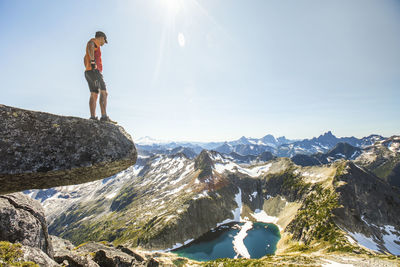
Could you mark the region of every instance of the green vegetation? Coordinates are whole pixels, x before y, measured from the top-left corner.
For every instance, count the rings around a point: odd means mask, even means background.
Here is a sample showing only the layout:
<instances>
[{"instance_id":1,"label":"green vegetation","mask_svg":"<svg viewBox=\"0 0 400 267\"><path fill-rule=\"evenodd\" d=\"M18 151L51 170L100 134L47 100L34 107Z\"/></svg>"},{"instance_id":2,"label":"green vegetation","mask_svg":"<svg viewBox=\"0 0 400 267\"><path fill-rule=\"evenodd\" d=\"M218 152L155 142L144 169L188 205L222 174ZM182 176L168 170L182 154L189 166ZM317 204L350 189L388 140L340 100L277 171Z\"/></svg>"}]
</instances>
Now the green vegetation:
<instances>
[{"instance_id":1,"label":"green vegetation","mask_svg":"<svg viewBox=\"0 0 400 267\"><path fill-rule=\"evenodd\" d=\"M217 266L221 266L220 263L224 266L240 267L243 266L252 266L256 267L261 266L321 266L317 261L317 257L300 256L284 255L279 256L267 256L260 259L230 259L226 258L202 263L202 266L210 267Z\"/></svg>"},{"instance_id":2,"label":"green vegetation","mask_svg":"<svg viewBox=\"0 0 400 267\"><path fill-rule=\"evenodd\" d=\"M309 244L310 241L314 239L319 240L321 239L325 241L335 242L339 236L336 226L332 219L332 210L339 207L337 195L329 189L323 189L320 185L316 184L312 193L308 195L294 220L295 227L293 229L298 232L299 238L300 238L305 228L308 233L307 234L310 238L303 237L305 244Z\"/></svg>"},{"instance_id":3,"label":"green vegetation","mask_svg":"<svg viewBox=\"0 0 400 267\"><path fill-rule=\"evenodd\" d=\"M73 250L76 250L87 244L88 244L88 242L84 242L86 243L83 243L74 248Z\"/></svg>"},{"instance_id":4,"label":"green vegetation","mask_svg":"<svg viewBox=\"0 0 400 267\"><path fill-rule=\"evenodd\" d=\"M293 245L287 249L286 248L286 252L296 252L300 251L301 252L306 251L310 252L311 249L309 245L304 244L300 243L297 243Z\"/></svg>"},{"instance_id":5,"label":"green vegetation","mask_svg":"<svg viewBox=\"0 0 400 267\"><path fill-rule=\"evenodd\" d=\"M400 161L400 159L396 158L392 158L392 159L386 161L382 163L380 161L378 166L379 167L373 168L372 172L377 176L385 180L387 180L388 177L396 166Z\"/></svg>"},{"instance_id":6,"label":"green vegetation","mask_svg":"<svg viewBox=\"0 0 400 267\"><path fill-rule=\"evenodd\" d=\"M0 266L12 266L33 267L39 267L39 265L38 265L33 262L26 262L22 261L23 253L22 249L22 245L18 243L14 244L11 243L6 241L0 241Z\"/></svg>"},{"instance_id":7,"label":"green vegetation","mask_svg":"<svg viewBox=\"0 0 400 267\"><path fill-rule=\"evenodd\" d=\"M292 233L295 239L303 241L305 244L297 248L291 248L291 250L296 249L300 251L306 251L312 249L312 244L318 242L325 242L329 247L328 251L331 252L335 251L352 252L355 248L348 241L334 222L332 216L332 210L339 207L338 198L337 193L332 191L331 189L325 189L320 185L316 184L314 187L312 192L307 196L295 218L288 226L288 230Z\"/></svg>"},{"instance_id":8,"label":"green vegetation","mask_svg":"<svg viewBox=\"0 0 400 267\"><path fill-rule=\"evenodd\" d=\"M338 185L339 180L338 178L343 175L344 175L346 167L347 167L347 162L344 161L344 162L335 163L338 164L336 168L336 173L333 179L333 185L336 186Z\"/></svg>"},{"instance_id":9,"label":"green vegetation","mask_svg":"<svg viewBox=\"0 0 400 267\"><path fill-rule=\"evenodd\" d=\"M132 190L132 188L128 186L128 187L123 188L116 198L113 201L110 208L113 211L120 211L126 209L134 200L136 196L137 198L137 194L136 192Z\"/></svg>"},{"instance_id":10,"label":"green vegetation","mask_svg":"<svg viewBox=\"0 0 400 267\"><path fill-rule=\"evenodd\" d=\"M293 170L289 170L283 173L283 179L282 191L290 191L295 194L299 197L303 195L308 192L310 188L310 184L304 182L301 176L293 173Z\"/></svg>"},{"instance_id":11,"label":"green vegetation","mask_svg":"<svg viewBox=\"0 0 400 267\"><path fill-rule=\"evenodd\" d=\"M310 183L305 183L300 175L294 173L295 169L296 168L291 167L279 173L271 174L267 174L264 178L266 183L264 186L267 190L263 192L268 195L271 189L276 190L278 194L286 197L290 201L297 201L301 199L310 191L311 187Z\"/></svg>"},{"instance_id":12,"label":"green vegetation","mask_svg":"<svg viewBox=\"0 0 400 267\"><path fill-rule=\"evenodd\" d=\"M187 259L183 258L179 258L174 260L173 259L173 263L175 266L182 267L180 266L185 266L185 265L188 261Z\"/></svg>"},{"instance_id":13,"label":"green vegetation","mask_svg":"<svg viewBox=\"0 0 400 267\"><path fill-rule=\"evenodd\" d=\"M340 207L338 199L339 197L333 188L325 188L320 184L314 184L310 192L304 200L302 205L293 221L288 225L287 230L293 234L293 239L301 241L305 244L294 245L287 250L290 251L305 251L310 252L326 248L328 252L333 252L337 251L342 252L348 252L361 251L360 247L352 246L342 232L333 221L333 210ZM334 187L340 179L338 178L345 174L346 162L340 162L337 166L336 174L333 180Z\"/></svg>"}]
</instances>

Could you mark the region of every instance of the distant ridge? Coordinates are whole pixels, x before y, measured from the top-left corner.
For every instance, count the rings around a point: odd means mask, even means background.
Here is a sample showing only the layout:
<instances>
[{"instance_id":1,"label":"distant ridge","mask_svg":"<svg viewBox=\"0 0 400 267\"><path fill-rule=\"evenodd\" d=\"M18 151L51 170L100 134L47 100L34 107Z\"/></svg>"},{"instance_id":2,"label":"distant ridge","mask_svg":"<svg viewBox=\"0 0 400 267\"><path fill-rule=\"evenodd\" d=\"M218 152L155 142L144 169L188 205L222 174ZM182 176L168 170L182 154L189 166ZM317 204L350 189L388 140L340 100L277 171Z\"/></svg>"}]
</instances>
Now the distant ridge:
<instances>
[{"instance_id":1,"label":"distant ridge","mask_svg":"<svg viewBox=\"0 0 400 267\"><path fill-rule=\"evenodd\" d=\"M188 149L188 157L193 157L193 152L198 155L203 149L212 150L226 154L235 153L242 156L252 155L257 156L265 152L269 152L278 157L292 157L299 154L304 155L312 155L318 153L326 153L333 148L339 143L345 143L358 148L364 148L373 144L378 141L384 140L385 137L375 134L359 139L355 137L337 137L330 131L320 135L320 136L309 139L297 140L292 140L288 139L284 136L276 138L272 135L268 134L260 138L252 138L243 136L236 140L220 142L185 142L158 140L147 136L139 139L136 142L140 151L144 151L154 153L170 154L175 149L180 148L181 150Z\"/></svg>"}]
</instances>

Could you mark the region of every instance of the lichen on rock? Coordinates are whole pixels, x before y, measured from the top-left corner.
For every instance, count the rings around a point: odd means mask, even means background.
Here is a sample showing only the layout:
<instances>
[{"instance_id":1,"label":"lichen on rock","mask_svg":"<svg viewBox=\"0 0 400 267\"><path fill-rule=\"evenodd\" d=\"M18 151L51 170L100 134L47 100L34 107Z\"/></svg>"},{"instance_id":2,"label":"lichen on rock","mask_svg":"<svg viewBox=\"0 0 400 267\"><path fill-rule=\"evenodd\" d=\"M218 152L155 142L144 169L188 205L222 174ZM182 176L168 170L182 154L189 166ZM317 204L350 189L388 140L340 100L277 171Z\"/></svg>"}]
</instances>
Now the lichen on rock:
<instances>
[{"instance_id":1,"label":"lichen on rock","mask_svg":"<svg viewBox=\"0 0 400 267\"><path fill-rule=\"evenodd\" d=\"M106 178L135 164L137 157L137 152L131 137L122 127L108 123L73 117L60 116L48 113L31 111L0 105L0 185L0 195L30 189L40 189L66 185L83 183Z\"/></svg>"}]
</instances>

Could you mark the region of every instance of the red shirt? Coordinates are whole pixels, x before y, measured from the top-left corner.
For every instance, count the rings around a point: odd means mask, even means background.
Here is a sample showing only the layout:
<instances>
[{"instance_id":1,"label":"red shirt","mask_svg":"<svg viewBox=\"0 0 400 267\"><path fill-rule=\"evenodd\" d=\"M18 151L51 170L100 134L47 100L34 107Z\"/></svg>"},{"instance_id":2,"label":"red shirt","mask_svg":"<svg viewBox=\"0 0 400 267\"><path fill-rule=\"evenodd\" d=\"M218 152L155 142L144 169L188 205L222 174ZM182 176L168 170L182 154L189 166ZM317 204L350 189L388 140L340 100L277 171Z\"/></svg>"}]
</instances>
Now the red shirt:
<instances>
[{"instance_id":1,"label":"red shirt","mask_svg":"<svg viewBox=\"0 0 400 267\"><path fill-rule=\"evenodd\" d=\"M90 42L94 42L95 45L94 56L97 67L97 68L101 73L102 71L102 64L101 53L100 44L98 40L94 38L92 38L88 43L86 49L86 53L84 59L84 63L87 71L92 69L90 62L89 49L89 44Z\"/></svg>"}]
</instances>

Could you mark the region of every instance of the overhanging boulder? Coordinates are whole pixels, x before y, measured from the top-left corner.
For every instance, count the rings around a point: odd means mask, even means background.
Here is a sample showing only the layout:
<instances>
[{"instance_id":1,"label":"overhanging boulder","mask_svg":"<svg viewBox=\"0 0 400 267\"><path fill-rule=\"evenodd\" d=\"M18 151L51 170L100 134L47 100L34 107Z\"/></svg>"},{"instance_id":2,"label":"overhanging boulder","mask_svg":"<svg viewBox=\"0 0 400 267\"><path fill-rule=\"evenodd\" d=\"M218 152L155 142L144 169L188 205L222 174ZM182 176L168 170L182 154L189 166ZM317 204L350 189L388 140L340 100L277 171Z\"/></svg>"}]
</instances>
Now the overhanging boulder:
<instances>
[{"instance_id":1,"label":"overhanging boulder","mask_svg":"<svg viewBox=\"0 0 400 267\"><path fill-rule=\"evenodd\" d=\"M0 104L0 195L30 189L39 189L83 183L101 179L111 176L135 164L137 157L137 152L131 137L122 127L109 123L96 121L74 117L67 117L41 112L30 111L7 106Z\"/></svg>"}]
</instances>

